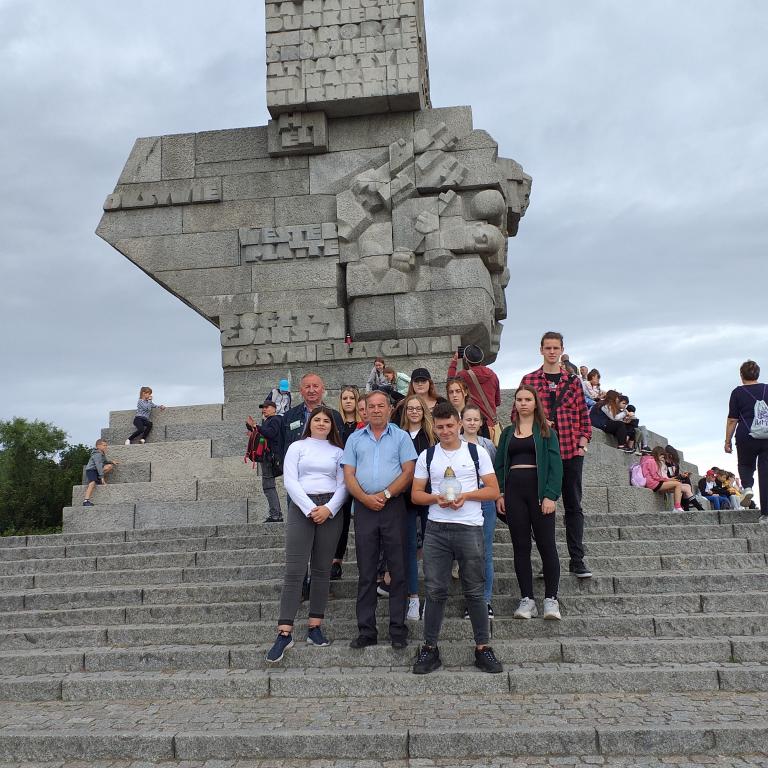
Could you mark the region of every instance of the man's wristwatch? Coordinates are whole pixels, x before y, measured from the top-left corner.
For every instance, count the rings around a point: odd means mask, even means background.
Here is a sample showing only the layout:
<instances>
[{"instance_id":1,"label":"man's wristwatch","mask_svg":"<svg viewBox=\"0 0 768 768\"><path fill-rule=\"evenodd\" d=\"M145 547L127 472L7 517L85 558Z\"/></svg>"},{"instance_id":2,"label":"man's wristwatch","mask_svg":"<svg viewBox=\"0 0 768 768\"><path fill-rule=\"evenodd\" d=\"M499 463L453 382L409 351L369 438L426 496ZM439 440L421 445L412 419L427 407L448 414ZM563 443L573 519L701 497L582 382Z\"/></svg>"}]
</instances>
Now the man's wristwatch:
<instances>
[{"instance_id":1,"label":"man's wristwatch","mask_svg":"<svg viewBox=\"0 0 768 768\"><path fill-rule=\"evenodd\" d=\"M383 489L383 494L386 500L390 500L392 497L392 495L388 489L388 488Z\"/></svg>"}]
</instances>

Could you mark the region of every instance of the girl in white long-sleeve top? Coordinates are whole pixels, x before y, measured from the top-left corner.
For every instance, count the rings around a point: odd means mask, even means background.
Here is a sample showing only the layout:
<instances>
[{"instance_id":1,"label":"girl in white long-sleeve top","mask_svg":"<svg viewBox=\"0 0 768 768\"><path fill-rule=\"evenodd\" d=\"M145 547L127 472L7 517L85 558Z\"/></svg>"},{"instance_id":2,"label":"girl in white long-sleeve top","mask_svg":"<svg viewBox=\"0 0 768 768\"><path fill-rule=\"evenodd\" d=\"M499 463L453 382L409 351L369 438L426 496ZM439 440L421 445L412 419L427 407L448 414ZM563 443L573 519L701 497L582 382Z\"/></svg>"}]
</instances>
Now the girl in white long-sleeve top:
<instances>
[{"instance_id":1,"label":"girl in white long-sleeve top","mask_svg":"<svg viewBox=\"0 0 768 768\"><path fill-rule=\"evenodd\" d=\"M330 645L321 628L328 599L331 565L341 531L343 516L340 511L347 495L343 477L341 440L330 408L319 406L310 413L302 438L291 444L286 453L283 466L285 487L290 499L286 520L285 571L278 618L278 637L265 658L270 663L278 663L293 645L293 626L300 603L302 583L307 562L311 560L310 602L307 643L318 646Z\"/></svg>"}]
</instances>

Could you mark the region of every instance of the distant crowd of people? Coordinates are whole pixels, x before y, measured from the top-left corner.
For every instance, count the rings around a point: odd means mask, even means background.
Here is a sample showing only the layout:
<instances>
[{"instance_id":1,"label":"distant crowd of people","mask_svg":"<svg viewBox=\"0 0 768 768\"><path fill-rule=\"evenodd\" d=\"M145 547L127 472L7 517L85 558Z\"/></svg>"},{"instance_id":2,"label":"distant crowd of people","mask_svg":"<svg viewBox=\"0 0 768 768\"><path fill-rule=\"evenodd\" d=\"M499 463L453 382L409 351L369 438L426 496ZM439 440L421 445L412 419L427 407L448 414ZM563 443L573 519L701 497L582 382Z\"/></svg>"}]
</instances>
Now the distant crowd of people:
<instances>
[{"instance_id":1,"label":"distant crowd of people","mask_svg":"<svg viewBox=\"0 0 768 768\"><path fill-rule=\"evenodd\" d=\"M514 618L531 619L540 615L534 591L531 553L534 542L543 562L543 619L561 620L559 604L560 563L555 538L555 503L562 498L570 574L583 580L593 576L584 558L582 494L583 465L595 425L616 437L619 448L643 454L632 473L632 483L673 495L675 509L701 508L704 500L717 509L752 505L755 466L760 479L761 523L768 521L766 497L768 490L768 407L757 364L749 361L741 367L742 385L732 393L726 433L725 451L731 453L734 434L743 489L733 475L713 467L696 485L680 465L679 453L671 446L649 448L647 436L627 398L615 391L601 392L599 372L570 364L560 332L546 332L540 341L541 365L523 378L515 393L510 425L502 430L496 413L502 397L497 376L483 361L483 350L473 345L458 349L448 364L445 396L439 395L429 370L417 367L408 377L377 358L363 392L357 385L341 386L337 410L324 403L325 385L318 373L306 372L298 384L302 402L293 405L288 379L281 380L260 405L262 421L246 418L249 440L246 458L259 463L270 523L285 523L285 566L275 641L265 658L277 664L294 644L294 625L302 599L309 599L307 643L321 647L330 644L323 627L331 580L342 579L350 526L354 523L358 575L356 609L358 631L350 646L358 650L378 643L377 597L389 597L389 640L396 650L408 645L408 621L424 620L424 640L414 660L413 673L426 674L442 666L438 645L451 578L460 580L475 645L475 665L484 672L499 673L503 668L490 645L490 623L493 619L493 538L497 517L509 527L520 599ZM97 483L104 483L115 463L106 459L106 442L99 440L87 468L86 506ZM132 435L126 441L145 441L152 428L152 390L142 386ZM274 481L283 474L288 503L285 518ZM419 597L419 560L423 568L424 605Z\"/></svg>"}]
</instances>

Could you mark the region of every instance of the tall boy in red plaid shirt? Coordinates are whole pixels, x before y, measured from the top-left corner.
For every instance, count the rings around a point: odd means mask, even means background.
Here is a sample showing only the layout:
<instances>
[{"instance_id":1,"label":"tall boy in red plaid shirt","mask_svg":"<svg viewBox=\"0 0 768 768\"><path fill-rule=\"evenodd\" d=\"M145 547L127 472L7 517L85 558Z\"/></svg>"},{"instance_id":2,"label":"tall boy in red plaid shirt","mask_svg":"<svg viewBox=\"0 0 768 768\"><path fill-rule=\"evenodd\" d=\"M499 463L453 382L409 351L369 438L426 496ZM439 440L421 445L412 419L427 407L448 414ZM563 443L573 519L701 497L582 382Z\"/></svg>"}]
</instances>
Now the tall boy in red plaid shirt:
<instances>
[{"instance_id":1,"label":"tall boy in red plaid shirt","mask_svg":"<svg viewBox=\"0 0 768 768\"><path fill-rule=\"evenodd\" d=\"M561 367L561 357L564 347L561 333L549 331L543 335L540 349L544 363L539 369L524 376L521 383L535 387L540 396L548 418L553 425L558 435L563 466L562 496L565 513L566 537L570 559L569 570L580 578L588 578L593 575L584 562L583 538L584 518L581 503L583 462L592 433L592 429L581 383L578 376L570 374Z\"/></svg>"}]
</instances>

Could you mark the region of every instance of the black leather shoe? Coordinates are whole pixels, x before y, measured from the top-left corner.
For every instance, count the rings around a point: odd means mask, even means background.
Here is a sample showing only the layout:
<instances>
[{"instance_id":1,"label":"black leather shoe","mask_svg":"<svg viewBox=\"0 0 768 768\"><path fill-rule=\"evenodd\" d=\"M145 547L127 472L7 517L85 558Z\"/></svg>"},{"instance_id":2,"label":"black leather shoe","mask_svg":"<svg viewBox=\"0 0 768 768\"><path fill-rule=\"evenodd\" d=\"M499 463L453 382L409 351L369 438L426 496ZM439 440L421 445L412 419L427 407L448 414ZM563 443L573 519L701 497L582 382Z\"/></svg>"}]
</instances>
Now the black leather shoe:
<instances>
[{"instance_id":1,"label":"black leather shoe","mask_svg":"<svg viewBox=\"0 0 768 768\"><path fill-rule=\"evenodd\" d=\"M350 648L355 649L362 649L369 646L374 646L378 644L377 639L363 636L359 636L350 642Z\"/></svg>"}]
</instances>

